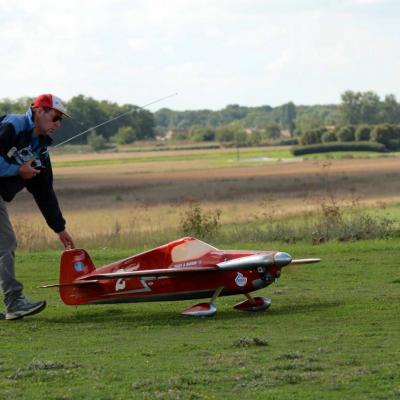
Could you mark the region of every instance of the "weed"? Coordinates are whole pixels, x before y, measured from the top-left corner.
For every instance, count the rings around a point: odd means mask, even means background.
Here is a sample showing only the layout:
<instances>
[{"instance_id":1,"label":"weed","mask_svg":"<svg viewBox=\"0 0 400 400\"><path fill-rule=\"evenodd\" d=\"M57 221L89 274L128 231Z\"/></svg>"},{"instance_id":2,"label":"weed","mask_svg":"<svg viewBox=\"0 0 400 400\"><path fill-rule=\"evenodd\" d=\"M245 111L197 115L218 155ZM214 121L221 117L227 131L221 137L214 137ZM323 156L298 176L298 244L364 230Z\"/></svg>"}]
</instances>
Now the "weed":
<instances>
[{"instance_id":1,"label":"weed","mask_svg":"<svg viewBox=\"0 0 400 400\"><path fill-rule=\"evenodd\" d=\"M219 231L221 227L220 218L221 214L221 210L218 209L213 212L212 211L206 212L202 209L198 203L194 203L192 202L188 210L182 215L180 223L180 231L183 235L190 236L195 236L199 238L206 238L215 237Z\"/></svg>"}]
</instances>

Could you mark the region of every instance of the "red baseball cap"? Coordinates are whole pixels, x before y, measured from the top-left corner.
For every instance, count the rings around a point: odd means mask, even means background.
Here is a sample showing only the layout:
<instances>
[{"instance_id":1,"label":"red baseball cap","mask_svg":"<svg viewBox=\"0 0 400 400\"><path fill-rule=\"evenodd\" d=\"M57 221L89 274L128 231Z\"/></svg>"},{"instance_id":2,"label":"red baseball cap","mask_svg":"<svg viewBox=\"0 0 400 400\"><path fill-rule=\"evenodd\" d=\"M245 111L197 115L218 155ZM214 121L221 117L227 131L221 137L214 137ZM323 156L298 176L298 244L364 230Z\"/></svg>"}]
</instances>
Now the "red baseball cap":
<instances>
[{"instance_id":1,"label":"red baseball cap","mask_svg":"<svg viewBox=\"0 0 400 400\"><path fill-rule=\"evenodd\" d=\"M71 118L62 102L60 98L54 95L50 94L42 94L41 96L40 94L32 104L33 107L45 107L54 109L60 112L64 115Z\"/></svg>"}]
</instances>

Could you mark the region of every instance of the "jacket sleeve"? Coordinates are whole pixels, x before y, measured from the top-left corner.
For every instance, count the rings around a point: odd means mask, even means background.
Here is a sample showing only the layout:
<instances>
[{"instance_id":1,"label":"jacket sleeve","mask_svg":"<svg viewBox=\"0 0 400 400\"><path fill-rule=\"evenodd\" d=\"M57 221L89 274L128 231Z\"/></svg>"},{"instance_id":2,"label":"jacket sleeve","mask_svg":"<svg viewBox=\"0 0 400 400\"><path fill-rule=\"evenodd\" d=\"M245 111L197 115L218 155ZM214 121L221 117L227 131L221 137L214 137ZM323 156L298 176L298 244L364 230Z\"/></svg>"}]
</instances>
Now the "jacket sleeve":
<instances>
[{"instance_id":1,"label":"jacket sleeve","mask_svg":"<svg viewBox=\"0 0 400 400\"><path fill-rule=\"evenodd\" d=\"M8 162L6 156L8 151L12 146L13 140L15 137L15 130L12 124L5 123L0 125L0 177L18 176L19 172L19 165L13 164Z\"/></svg>"},{"instance_id":2,"label":"jacket sleeve","mask_svg":"<svg viewBox=\"0 0 400 400\"><path fill-rule=\"evenodd\" d=\"M65 220L62 215L56 195L53 188L53 177L51 163L48 156L45 162L45 168L41 170L39 175L31 180L27 185L27 189L33 196L37 204L49 227L57 233L62 232L65 228Z\"/></svg>"}]
</instances>

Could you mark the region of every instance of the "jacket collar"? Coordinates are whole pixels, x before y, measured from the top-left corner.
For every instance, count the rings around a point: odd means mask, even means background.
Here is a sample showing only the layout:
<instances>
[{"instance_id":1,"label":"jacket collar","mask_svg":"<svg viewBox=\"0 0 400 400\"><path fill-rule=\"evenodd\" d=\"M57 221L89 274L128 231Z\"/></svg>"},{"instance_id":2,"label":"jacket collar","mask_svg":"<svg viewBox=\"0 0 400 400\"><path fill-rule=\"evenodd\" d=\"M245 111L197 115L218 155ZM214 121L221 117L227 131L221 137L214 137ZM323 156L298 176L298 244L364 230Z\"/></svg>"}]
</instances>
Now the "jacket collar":
<instances>
[{"instance_id":1,"label":"jacket collar","mask_svg":"<svg viewBox=\"0 0 400 400\"><path fill-rule=\"evenodd\" d=\"M33 121L33 116L32 109L30 108L26 111L25 116L25 122L27 130L33 130L35 127L35 125Z\"/></svg>"}]
</instances>

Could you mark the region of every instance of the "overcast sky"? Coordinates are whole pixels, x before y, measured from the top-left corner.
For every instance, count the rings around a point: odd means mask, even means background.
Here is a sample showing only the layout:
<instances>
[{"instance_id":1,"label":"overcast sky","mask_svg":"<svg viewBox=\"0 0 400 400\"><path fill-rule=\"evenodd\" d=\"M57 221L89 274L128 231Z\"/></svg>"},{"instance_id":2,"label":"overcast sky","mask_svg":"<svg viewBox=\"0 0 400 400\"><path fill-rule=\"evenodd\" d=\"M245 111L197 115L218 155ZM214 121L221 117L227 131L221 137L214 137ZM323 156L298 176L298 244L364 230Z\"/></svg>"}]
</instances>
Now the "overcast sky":
<instances>
[{"instance_id":1,"label":"overcast sky","mask_svg":"<svg viewBox=\"0 0 400 400\"><path fill-rule=\"evenodd\" d=\"M344 90L372 90L383 96L391 92L400 98L400 1L394 0L143 0L20 1L0 0L0 98L15 98L52 92L66 100L78 94L124 103L143 104L177 91L180 95L152 107L153 110L163 107L175 109L220 109L228 104L255 105L277 105L290 101L300 104L338 103Z\"/></svg>"}]
</instances>

